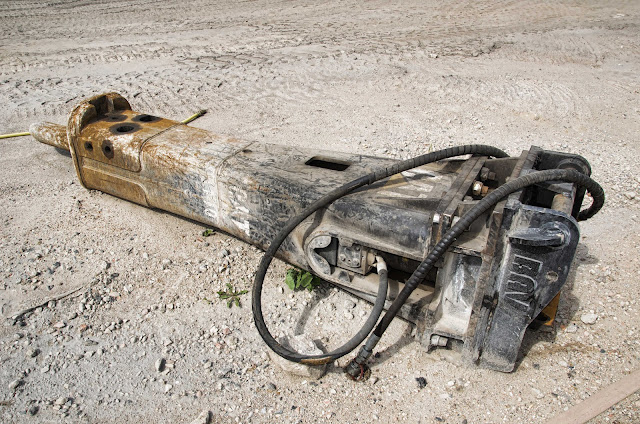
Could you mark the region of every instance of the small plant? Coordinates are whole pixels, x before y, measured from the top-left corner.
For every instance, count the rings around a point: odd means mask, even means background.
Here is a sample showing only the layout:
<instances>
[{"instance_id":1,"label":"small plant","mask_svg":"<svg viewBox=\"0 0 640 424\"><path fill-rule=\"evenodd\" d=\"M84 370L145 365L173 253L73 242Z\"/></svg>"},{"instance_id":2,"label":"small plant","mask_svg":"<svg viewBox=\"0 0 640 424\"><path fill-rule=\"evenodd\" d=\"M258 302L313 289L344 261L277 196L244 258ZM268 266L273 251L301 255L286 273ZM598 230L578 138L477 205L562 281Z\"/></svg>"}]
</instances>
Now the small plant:
<instances>
[{"instance_id":1,"label":"small plant","mask_svg":"<svg viewBox=\"0 0 640 424\"><path fill-rule=\"evenodd\" d=\"M290 268L287 272L285 280L286 285L293 291L301 289L306 289L311 292L314 288L322 283L321 279L313 274L307 271L303 271L299 269L295 268Z\"/></svg>"},{"instance_id":2,"label":"small plant","mask_svg":"<svg viewBox=\"0 0 640 424\"><path fill-rule=\"evenodd\" d=\"M230 283L226 283L227 290L225 291L221 290L217 292L218 295L221 300L226 300L228 308L231 308L234 303L237 307L241 307L240 296L247 293L249 291L247 290L236 291Z\"/></svg>"},{"instance_id":3,"label":"small plant","mask_svg":"<svg viewBox=\"0 0 640 424\"><path fill-rule=\"evenodd\" d=\"M211 229L206 229L206 230L202 232L202 236L207 237L208 237L214 234L215 232L215 230Z\"/></svg>"}]
</instances>

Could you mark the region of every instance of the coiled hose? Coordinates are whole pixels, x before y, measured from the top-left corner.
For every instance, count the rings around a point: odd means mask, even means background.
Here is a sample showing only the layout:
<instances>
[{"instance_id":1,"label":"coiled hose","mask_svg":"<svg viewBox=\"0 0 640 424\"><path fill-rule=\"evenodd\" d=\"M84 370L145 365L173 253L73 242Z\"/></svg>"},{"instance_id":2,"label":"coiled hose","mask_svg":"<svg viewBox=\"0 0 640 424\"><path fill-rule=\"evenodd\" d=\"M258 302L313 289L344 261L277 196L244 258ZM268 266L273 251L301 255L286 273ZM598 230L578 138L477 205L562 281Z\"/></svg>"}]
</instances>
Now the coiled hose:
<instances>
[{"instance_id":1,"label":"coiled hose","mask_svg":"<svg viewBox=\"0 0 640 424\"><path fill-rule=\"evenodd\" d=\"M365 176L356 179L333 190L308 206L298 215L289 221L277 234L262 258L257 270L252 291L252 307L254 322L259 333L267 345L277 354L288 360L313 365L319 365L331 362L347 354L353 350L370 334L382 313L387 293L387 281L386 268L382 274L379 270L380 284L374 307L363 327L347 343L335 350L326 354L318 355L303 355L286 348L276 341L267 328L262 311L261 299L264 280L267 270L280 246L292 231L303 221L318 210L327 206L336 200L363 186L372 184L378 181L404 171L430 163L449 158L469 154L503 158L508 156L505 152L492 146L480 145L463 145L433 152L396 163L390 166L379 169Z\"/></svg>"},{"instance_id":2,"label":"coiled hose","mask_svg":"<svg viewBox=\"0 0 640 424\"><path fill-rule=\"evenodd\" d=\"M497 188L480 201L466 213L450 228L416 269L388 310L357 356L347 365L345 372L354 379L359 379L364 373L365 363L372 353L374 348L402 306L438 260L465 229L469 227L473 221L504 198L515 192L532 185L550 181L562 181L574 183L585 188L591 194L593 201L589 208L581 211L578 216L579 221L588 219L597 213L604 204L605 197L604 192L600 185L589 177L573 169L554 169L534 172L520 177L506 183Z\"/></svg>"},{"instance_id":3,"label":"coiled hose","mask_svg":"<svg viewBox=\"0 0 640 424\"><path fill-rule=\"evenodd\" d=\"M344 345L330 353L310 356L291 351L279 344L269 332L262 313L261 302L262 287L267 270L275 254L286 237L305 219L313 213L358 188L410 169L443 159L468 154L498 157L507 157L506 153L494 147L482 145L465 145L442 150L412 158L378 170L335 189L309 206L301 213L290 221L276 236L263 257L258 267L252 294L253 313L255 325L264 341L274 352L288 360L313 365L325 364L345 355L357 347L370 333L382 312L377 306L385 301L387 288L386 271L380 276L381 284L374 308L365 324L358 333ZM604 192L597 182L578 171L567 169L555 169L534 172L505 183L481 200L460 219L442 238L417 268L407 282L402 290L356 357L347 367L347 373L355 378L363 374L363 365L401 307L437 261L465 229L477 218L507 196L526 187L543 182L552 181L566 181L585 187L593 199L592 205L579 213L578 220L585 220L596 214L604 204Z\"/></svg>"}]
</instances>

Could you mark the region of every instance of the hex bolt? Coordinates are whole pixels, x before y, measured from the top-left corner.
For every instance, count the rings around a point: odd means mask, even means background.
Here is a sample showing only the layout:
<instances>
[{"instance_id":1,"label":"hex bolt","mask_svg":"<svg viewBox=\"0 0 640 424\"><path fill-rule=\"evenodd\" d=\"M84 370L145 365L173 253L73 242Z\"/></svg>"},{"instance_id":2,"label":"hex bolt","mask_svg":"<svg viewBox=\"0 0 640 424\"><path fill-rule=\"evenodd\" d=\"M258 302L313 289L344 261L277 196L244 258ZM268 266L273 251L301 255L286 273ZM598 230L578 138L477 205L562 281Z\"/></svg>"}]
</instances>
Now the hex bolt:
<instances>
[{"instance_id":1,"label":"hex bolt","mask_svg":"<svg viewBox=\"0 0 640 424\"><path fill-rule=\"evenodd\" d=\"M490 181L495 180L496 176L496 173L492 171L491 172L489 168L483 167L479 173L479 177L481 181L485 181L490 180Z\"/></svg>"},{"instance_id":2,"label":"hex bolt","mask_svg":"<svg viewBox=\"0 0 640 424\"><path fill-rule=\"evenodd\" d=\"M342 262L345 262L346 260L346 256L344 254L340 254L339 256L339 260Z\"/></svg>"},{"instance_id":3,"label":"hex bolt","mask_svg":"<svg viewBox=\"0 0 640 424\"><path fill-rule=\"evenodd\" d=\"M482 167L480 173L479 172L479 177L481 181L485 181L487 180L489 175L490 169L486 167Z\"/></svg>"}]
</instances>

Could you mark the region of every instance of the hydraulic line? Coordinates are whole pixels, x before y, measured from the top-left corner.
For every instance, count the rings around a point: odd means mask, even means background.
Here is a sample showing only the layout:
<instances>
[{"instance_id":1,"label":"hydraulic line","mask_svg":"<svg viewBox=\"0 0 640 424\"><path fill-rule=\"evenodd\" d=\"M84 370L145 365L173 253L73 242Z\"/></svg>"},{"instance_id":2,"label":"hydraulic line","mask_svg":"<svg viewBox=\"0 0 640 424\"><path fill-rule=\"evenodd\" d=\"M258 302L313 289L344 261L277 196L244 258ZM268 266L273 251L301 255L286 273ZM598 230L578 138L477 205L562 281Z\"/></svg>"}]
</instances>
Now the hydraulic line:
<instances>
[{"instance_id":1,"label":"hydraulic line","mask_svg":"<svg viewBox=\"0 0 640 424\"><path fill-rule=\"evenodd\" d=\"M573 169L553 169L548 170L532 172L501 185L481 200L465 214L451 227L417 268L406 282L404 287L392 304L358 355L347 368L347 372L355 378L355 374L360 373L357 367L362 367L372 352L375 346L410 295L423 280L427 274L438 260L458 237L481 215L500 201L511 194L532 185L552 181L559 181L570 182L586 188L594 200L589 208L581 211L578 216L579 221L588 219L597 213L603 205L605 197L604 192L600 185L589 177Z\"/></svg>"},{"instance_id":2,"label":"hydraulic line","mask_svg":"<svg viewBox=\"0 0 640 424\"><path fill-rule=\"evenodd\" d=\"M261 303L262 289L267 270L281 244L296 227L309 216L356 189L373 183L401 172L444 159L469 154L473 154L500 158L508 156L505 152L492 146L480 145L463 145L433 152L396 163L387 167L381 168L363 177L356 179L333 190L308 206L300 214L289 221L276 236L263 256L256 273L252 294L252 308L255 325L266 344L277 354L288 360L313 365L319 365L331 362L347 354L357 347L369 334L376 324L381 313L386 297L387 274L386 269L379 273L381 284L384 278L385 289L383 294L380 288L371 314L360 331L345 344L339 348L326 354L312 356L299 354L284 347L276 341L269 331L264 320ZM378 313L378 303L383 304Z\"/></svg>"},{"instance_id":3,"label":"hydraulic line","mask_svg":"<svg viewBox=\"0 0 640 424\"><path fill-rule=\"evenodd\" d=\"M379 284L377 296L372 310L367 320L361 329L347 342L343 346L327 354L317 355L304 355L294 352L288 350L274 340L276 344L272 349L281 356L287 355L286 358L293 361L314 365L321 365L332 361L349 353L357 347L369 334L373 329L377 322L384 308L386 300L388 288L388 272L385 261L380 257L376 257L377 272L379 276Z\"/></svg>"},{"instance_id":4,"label":"hydraulic line","mask_svg":"<svg viewBox=\"0 0 640 424\"><path fill-rule=\"evenodd\" d=\"M290 351L278 343L269 332L262 315L261 300L262 287L267 270L276 252L286 237L305 219L313 213L358 188L375 182L400 172L443 159L466 154L477 154L498 157L507 157L504 152L491 146L475 145L466 145L433 152L386 167L337 188L309 206L300 214L289 222L278 234L263 257L257 271L252 296L253 315L256 326L262 338L273 351L288 360L310 364L322 364L335 360L352 350L366 337L368 324L374 320L375 314L371 314L365 325L347 344L328 354L309 356ZM593 203L589 208L580 212L578 220L590 219L604 204L604 193L601 187L589 177L574 170L558 169L535 172L516 179L499 187L482 200L459 220L445 235L416 270L374 331L356 359L351 362L362 370L361 366L371 354L375 346L388 326L411 293L424 278L427 273L461 233L478 217L505 197L528 186L547 181L566 181L575 183L586 188L593 198Z\"/></svg>"}]
</instances>

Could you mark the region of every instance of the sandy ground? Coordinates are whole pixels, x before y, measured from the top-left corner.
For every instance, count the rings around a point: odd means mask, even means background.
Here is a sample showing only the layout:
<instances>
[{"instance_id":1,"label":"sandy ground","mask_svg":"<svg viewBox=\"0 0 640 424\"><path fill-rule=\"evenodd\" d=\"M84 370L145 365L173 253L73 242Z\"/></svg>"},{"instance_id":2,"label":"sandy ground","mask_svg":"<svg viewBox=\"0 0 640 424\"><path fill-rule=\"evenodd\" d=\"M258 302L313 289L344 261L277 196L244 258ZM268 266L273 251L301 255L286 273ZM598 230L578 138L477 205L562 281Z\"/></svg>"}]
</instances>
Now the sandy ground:
<instances>
[{"instance_id":1,"label":"sandy ground","mask_svg":"<svg viewBox=\"0 0 640 424\"><path fill-rule=\"evenodd\" d=\"M592 163L594 177L604 186L609 200L601 213L585 224L572 275L562 298L556 333L528 332L517 371L509 374L458 366L427 354L411 337L411 326L398 320L386 334L370 380L362 385L348 381L335 365L319 382L288 376L272 365L253 326L248 294L241 308L228 309L214 294L228 282L248 290L261 252L223 234L201 237L204 226L79 187L69 157L28 137L0 140L0 304L4 324L0 329L0 422L191 422L203 411L212 411L213 422L368 422L541 423L640 367L639 202L640 186L640 1L447 2L425 1L379 2L223 2L133 1L2 1L0 9L0 133L28 130L29 124L44 120L61 123L78 100L103 91L119 91L140 111L179 120L204 107L210 112L193 125L246 139L405 158L429 149L467 143L490 143L514 155L532 145L581 154ZM328 287L313 294L280 291L286 266L278 263L270 274L264 297L281 319L273 325L277 332L292 332L308 304L314 306L305 333L335 347L360 325L370 305L359 300L352 309L351 296ZM637 393L592 422L640 422L640 398ZM17 322L7 318L21 309L74 289L80 290L63 301L52 302ZM596 313L596 324L583 324L581 315ZM161 357L167 363L160 373L154 365ZM419 389L416 377L425 377L427 386Z\"/></svg>"}]
</instances>

